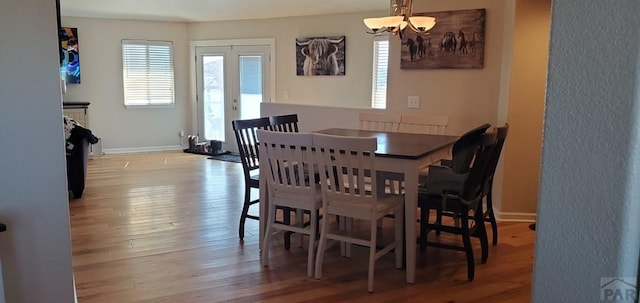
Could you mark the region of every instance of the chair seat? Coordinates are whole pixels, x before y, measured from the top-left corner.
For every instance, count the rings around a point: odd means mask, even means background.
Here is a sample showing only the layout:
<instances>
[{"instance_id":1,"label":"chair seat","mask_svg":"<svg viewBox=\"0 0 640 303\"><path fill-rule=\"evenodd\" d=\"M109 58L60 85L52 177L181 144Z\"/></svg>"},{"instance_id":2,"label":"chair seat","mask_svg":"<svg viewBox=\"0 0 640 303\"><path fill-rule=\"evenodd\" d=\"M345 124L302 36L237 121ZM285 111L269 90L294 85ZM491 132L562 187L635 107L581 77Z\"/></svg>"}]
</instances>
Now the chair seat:
<instances>
[{"instance_id":1,"label":"chair seat","mask_svg":"<svg viewBox=\"0 0 640 303\"><path fill-rule=\"evenodd\" d=\"M385 193L379 193L378 196L378 200L376 204L376 208L372 209L371 205L362 203L353 202L347 199L339 199L339 206L336 206L335 203L328 202L327 207L340 209L342 212L347 211L353 213L359 213L362 215L356 217L370 217L369 213L374 212L380 213L382 215L392 211L404 205L404 195L391 194Z\"/></svg>"},{"instance_id":2,"label":"chair seat","mask_svg":"<svg viewBox=\"0 0 640 303\"><path fill-rule=\"evenodd\" d=\"M301 198L300 194L294 194L290 192L284 192L280 193L277 188L270 192L272 199L277 199L279 206L284 206L292 208L296 208L300 207L301 203L311 202L314 208L319 208L322 204L322 197L321 186L316 183L315 194L305 196L305 198Z\"/></svg>"},{"instance_id":3,"label":"chair seat","mask_svg":"<svg viewBox=\"0 0 640 303\"><path fill-rule=\"evenodd\" d=\"M459 213L470 209L474 209L475 205L468 205L462 202L461 200L453 198L447 199L445 204L443 201L443 197L439 195L431 195L419 192L418 207L448 212L452 212Z\"/></svg>"}]
</instances>

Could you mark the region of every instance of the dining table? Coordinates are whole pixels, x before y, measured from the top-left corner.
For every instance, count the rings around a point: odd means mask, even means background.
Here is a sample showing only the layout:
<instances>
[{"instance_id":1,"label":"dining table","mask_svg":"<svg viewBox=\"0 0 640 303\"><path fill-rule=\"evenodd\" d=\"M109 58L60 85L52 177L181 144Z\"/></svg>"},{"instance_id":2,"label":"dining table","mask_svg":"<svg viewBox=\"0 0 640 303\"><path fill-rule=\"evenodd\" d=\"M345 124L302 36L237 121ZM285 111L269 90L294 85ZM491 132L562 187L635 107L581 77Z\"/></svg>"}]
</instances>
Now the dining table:
<instances>
[{"instance_id":1,"label":"dining table","mask_svg":"<svg viewBox=\"0 0 640 303\"><path fill-rule=\"evenodd\" d=\"M441 159L449 157L451 153L451 148L459 137L446 135L405 133L338 128L331 128L315 131L317 133L339 136L356 137L377 137L377 149L375 153L375 167L377 171L381 171L395 173L402 178L404 185L405 213L405 236L407 240L405 249L406 271L406 279L408 283L414 283L416 266L417 212L418 186L419 173L429 165ZM266 218L268 207L268 191L266 179L261 173L260 180L260 218ZM259 240L261 249L266 227L266 220L260 220L260 231Z\"/></svg>"}]
</instances>

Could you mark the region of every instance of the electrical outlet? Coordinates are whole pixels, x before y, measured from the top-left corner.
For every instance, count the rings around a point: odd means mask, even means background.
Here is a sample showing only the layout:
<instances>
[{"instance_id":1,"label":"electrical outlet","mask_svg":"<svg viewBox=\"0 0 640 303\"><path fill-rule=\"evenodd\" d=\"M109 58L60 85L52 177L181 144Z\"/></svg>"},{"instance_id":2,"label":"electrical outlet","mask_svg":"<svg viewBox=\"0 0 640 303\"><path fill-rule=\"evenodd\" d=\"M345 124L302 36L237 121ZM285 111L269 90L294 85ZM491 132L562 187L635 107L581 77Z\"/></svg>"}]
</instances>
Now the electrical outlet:
<instances>
[{"instance_id":1,"label":"electrical outlet","mask_svg":"<svg viewBox=\"0 0 640 303\"><path fill-rule=\"evenodd\" d=\"M419 96L408 96L408 108L412 108L415 109L419 108L420 104Z\"/></svg>"}]
</instances>

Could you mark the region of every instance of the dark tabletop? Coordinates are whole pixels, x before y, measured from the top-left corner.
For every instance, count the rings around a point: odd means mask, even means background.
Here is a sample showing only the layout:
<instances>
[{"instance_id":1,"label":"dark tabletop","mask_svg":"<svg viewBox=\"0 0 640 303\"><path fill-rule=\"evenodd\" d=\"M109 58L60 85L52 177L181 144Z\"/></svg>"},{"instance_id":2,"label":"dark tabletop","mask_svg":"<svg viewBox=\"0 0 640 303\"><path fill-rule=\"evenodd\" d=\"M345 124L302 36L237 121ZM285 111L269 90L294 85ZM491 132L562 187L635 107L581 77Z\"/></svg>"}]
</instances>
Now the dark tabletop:
<instances>
[{"instance_id":1,"label":"dark tabletop","mask_svg":"<svg viewBox=\"0 0 640 303\"><path fill-rule=\"evenodd\" d=\"M417 134L386 132L358 130L352 129L331 128L318 131L315 132L325 134L340 136L365 137L377 137L377 145L376 156L409 159L418 159L442 148L453 144L458 138L457 136L437 135Z\"/></svg>"}]
</instances>

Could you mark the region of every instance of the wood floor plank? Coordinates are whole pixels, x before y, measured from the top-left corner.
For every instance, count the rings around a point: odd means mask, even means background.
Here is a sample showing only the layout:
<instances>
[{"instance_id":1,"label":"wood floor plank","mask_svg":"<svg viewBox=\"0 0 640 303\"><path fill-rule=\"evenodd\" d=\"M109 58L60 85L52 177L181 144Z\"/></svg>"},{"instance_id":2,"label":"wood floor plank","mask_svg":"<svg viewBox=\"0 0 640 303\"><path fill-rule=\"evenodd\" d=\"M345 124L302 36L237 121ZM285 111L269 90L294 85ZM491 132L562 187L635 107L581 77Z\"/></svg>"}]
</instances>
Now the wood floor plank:
<instances>
[{"instance_id":1,"label":"wood floor plank","mask_svg":"<svg viewBox=\"0 0 640 303\"><path fill-rule=\"evenodd\" d=\"M406 302L525 302L530 300L531 279L535 233L529 230L527 223L499 223L500 237L499 245L490 247L488 263L481 265L479 243L473 239L477 278L472 282L466 280L466 261L464 253L432 248L418 252L416 283L406 284L404 271L395 269L393 255L384 256L376 262L374 294L367 293L367 250L356 246L350 259L341 257L336 246L326 252L322 279L317 280L306 276L306 242L300 248L299 237L293 237L291 249L285 251L281 238L276 239L272 247L269 267L261 267L258 243L258 221L247 220L244 242L238 239L237 230L244 192L241 165L237 163L209 160L205 156L174 152L111 155L94 158L89 161L86 189L82 198L70 201L70 209L74 271L79 303L128 302ZM436 238L430 234L431 240L459 243L459 238L444 235ZM383 232L382 239L390 239ZM250 211L257 214L257 207Z\"/></svg>"}]
</instances>

